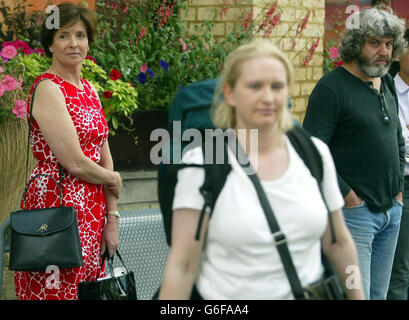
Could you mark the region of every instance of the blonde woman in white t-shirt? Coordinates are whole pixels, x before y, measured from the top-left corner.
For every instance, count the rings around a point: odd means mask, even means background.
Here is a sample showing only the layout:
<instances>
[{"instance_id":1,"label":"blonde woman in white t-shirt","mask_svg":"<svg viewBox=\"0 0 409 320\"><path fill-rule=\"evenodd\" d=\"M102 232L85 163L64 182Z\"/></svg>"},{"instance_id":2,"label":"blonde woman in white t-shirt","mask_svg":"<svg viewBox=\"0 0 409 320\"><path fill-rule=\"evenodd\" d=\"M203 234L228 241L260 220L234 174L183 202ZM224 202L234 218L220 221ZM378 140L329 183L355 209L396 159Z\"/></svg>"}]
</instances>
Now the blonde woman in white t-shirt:
<instances>
[{"instance_id":1,"label":"blonde woman in white t-shirt","mask_svg":"<svg viewBox=\"0 0 409 320\"><path fill-rule=\"evenodd\" d=\"M293 121L287 106L290 87L293 77L293 70L288 58L268 41L260 40L241 46L228 56L215 98L213 120L216 126L222 129L258 129L258 148L250 148L249 135L237 135L239 142L248 151L248 157L257 171L258 176L279 224L287 239L288 247L301 282L305 286L321 278L324 270L321 261L321 248L335 268L349 299L364 299L356 250L350 234L345 225L342 213L343 199L338 187L333 161L326 145L317 139L313 139L323 159L323 193L332 215L337 242L332 244L327 212L318 188L318 184L291 145L285 133L292 127ZM207 300L214 299L294 299L279 255L274 245L274 241L254 187L229 149L229 159L232 169L214 207L211 219L206 215L202 225L200 240L195 241L195 234L204 200L198 189L204 182L204 172L202 168L189 167L179 170L173 205L172 245L159 298L164 299L189 299L194 289L195 295ZM184 155L183 162L203 164L202 148L194 148ZM348 274L352 269L355 274ZM352 276L354 281L347 281Z\"/></svg>"}]
</instances>

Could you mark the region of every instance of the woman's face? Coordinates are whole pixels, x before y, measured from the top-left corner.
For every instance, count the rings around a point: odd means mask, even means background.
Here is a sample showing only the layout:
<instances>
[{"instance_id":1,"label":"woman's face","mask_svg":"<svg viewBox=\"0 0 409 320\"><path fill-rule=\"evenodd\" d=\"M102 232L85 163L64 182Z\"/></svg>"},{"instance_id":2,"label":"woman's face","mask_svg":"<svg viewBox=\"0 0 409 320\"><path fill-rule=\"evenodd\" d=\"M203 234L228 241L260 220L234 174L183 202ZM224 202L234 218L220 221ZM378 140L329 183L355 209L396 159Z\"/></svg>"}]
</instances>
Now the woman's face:
<instances>
[{"instance_id":1,"label":"woman's face","mask_svg":"<svg viewBox=\"0 0 409 320\"><path fill-rule=\"evenodd\" d=\"M225 85L224 90L225 99L228 104L235 109L236 127L250 129L254 128L261 129L265 128L269 129L278 127L279 122L284 108L287 108L288 91L287 76L286 68L280 60L270 57L260 57L246 60L241 67L241 72L233 89L229 85Z\"/></svg>"},{"instance_id":2,"label":"woman's face","mask_svg":"<svg viewBox=\"0 0 409 320\"><path fill-rule=\"evenodd\" d=\"M89 49L87 33L86 27L83 21L81 19L75 23L67 27L63 27L57 31L54 35L52 44L49 49L53 52L53 59L55 59L61 64L67 66L74 66L80 64L84 60L87 55Z\"/></svg>"}]
</instances>

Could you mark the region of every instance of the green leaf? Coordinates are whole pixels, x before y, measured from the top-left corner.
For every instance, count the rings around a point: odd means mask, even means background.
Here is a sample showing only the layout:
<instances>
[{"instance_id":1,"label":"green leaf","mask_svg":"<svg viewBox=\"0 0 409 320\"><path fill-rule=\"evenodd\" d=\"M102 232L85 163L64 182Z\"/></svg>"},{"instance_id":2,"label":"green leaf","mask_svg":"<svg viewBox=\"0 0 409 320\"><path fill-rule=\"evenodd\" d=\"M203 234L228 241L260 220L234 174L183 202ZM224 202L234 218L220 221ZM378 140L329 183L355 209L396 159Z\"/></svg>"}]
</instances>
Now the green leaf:
<instances>
[{"instance_id":1,"label":"green leaf","mask_svg":"<svg viewBox=\"0 0 409 320\"><path fill-rule=\"evenodd\" d=\"M115 130L116 129L118 128L118 120L116 116L114 115L112 115L112 124Z\"/></svg>"}]
</instances>

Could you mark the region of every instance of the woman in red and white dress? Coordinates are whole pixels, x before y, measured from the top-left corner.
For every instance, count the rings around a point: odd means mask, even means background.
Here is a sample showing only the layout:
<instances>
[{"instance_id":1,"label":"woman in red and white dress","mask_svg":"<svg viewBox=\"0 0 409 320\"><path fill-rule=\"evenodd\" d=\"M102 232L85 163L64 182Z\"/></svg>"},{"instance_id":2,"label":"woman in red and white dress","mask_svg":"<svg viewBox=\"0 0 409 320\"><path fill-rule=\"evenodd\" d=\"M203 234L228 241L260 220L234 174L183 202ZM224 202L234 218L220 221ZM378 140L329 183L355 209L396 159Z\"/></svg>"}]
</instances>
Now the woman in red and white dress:
<instances>
[{"instance_id":1,"label":"woman in red and white dress","mask_svg":"<svg viewBox=\"0 0 409 320\"><path fill-rule=\"evenodd\" d=\"M117 200L122 186L121 175L113 170L113 163L108 144L108 128L97 92L90 83L80 77L82 62L85 58L95 35L95 19L92 13L86 8L69 3L59 4L60 29L48 29L45 18L41 32L41 41L47 55L52 56L52 66L34 81L28 100L28 106L33 99L32 124L30 128L31 134L31 149L38 162L33 171L31 177L41 173L50 175L59 181L59 163L63 169L63 197L65 206L72 206L78 211L78 222L84 263L82 267L63 269L56 274L41 272L16 272L15 276L16 292L17 298L26 300L49 299L68 300L77 299L78 282L94 281L104 272L101 268L101 256L107 249L111 256L119 245ZM58 190L51 178L41 176L34 180L27 193L27 209L58 207ZM33 88L39 82L33 98ZM53 281L46 280L53 275Z\"/></svg>"}]
</instances>

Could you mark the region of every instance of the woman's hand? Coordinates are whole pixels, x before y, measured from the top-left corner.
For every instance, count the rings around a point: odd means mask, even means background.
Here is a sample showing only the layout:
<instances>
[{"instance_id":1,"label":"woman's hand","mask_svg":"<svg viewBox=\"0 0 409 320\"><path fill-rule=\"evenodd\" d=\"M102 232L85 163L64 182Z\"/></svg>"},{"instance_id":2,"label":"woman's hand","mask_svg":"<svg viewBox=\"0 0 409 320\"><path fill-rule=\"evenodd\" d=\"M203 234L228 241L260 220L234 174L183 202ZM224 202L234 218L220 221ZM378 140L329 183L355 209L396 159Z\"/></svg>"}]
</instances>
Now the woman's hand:
<instances>
[{"instance_id":1,"label":"woman's hand","mask_svg":"<svg viewBox=\"0 0 409 320\"><path fill-rule=\"evenodd\" d=\"M115 182L111 184L107 184L107 188L115 195L116 199L119 199L120 193L122 189L122 179L119 173L119 172L116 171L112 173L115 175Z\"/></svg>"},{"instance_id":2,"label":"woman's hand","mask_svg":"<svg viewBox=\"0 0 409 320\"><path fill-rule=\"evenodd\" d=\"M107 220L107 222L105 226L102 234L101 249L101 254L102 256L107 248L110 256L112 256L115 252L119 245L119 218L116 217L112 215L108 215Z\"/></svg>"}]
</instances>

